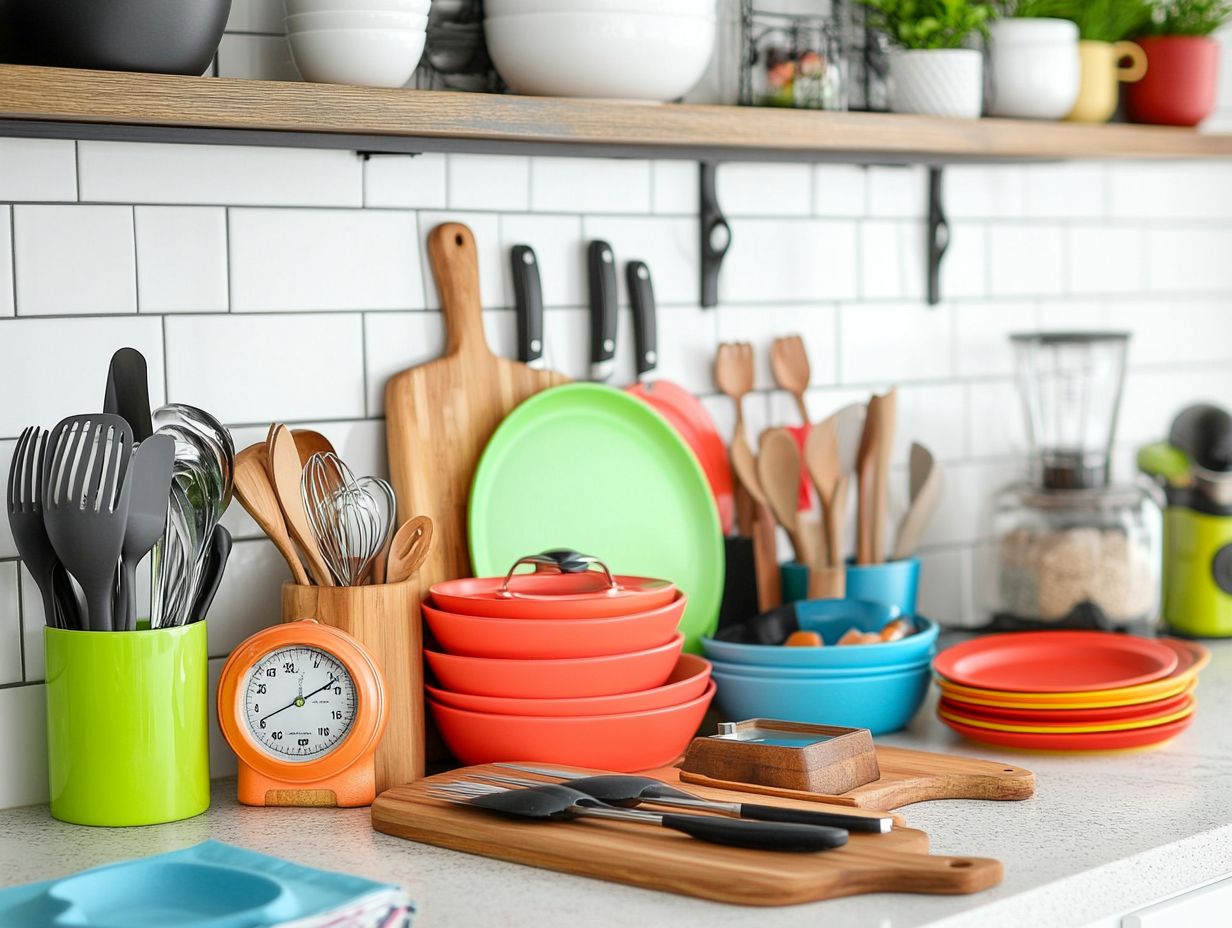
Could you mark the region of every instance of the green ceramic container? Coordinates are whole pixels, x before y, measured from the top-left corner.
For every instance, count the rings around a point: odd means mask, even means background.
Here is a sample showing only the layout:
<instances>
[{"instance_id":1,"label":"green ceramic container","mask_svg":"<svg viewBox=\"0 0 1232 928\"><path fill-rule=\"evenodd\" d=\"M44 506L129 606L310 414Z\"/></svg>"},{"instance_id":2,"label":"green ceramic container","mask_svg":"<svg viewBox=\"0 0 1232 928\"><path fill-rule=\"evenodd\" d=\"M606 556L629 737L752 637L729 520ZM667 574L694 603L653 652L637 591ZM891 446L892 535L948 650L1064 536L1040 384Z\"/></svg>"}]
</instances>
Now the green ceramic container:
<instances>
[{"instance_id":1,"label":"green ceramic container","mask_svg":"<svg viewBox=\"0 0 1232 928\"><path fill-rule=\"evenodd\" d=\"M206 623L202 621L181 627L129 632L100 632L45 629L49 778L52 816L60 820L82 825L110 826L153 825L199 815L209 807L208 721L207 702L208 671Z\"/></svg>"}]
</instances>

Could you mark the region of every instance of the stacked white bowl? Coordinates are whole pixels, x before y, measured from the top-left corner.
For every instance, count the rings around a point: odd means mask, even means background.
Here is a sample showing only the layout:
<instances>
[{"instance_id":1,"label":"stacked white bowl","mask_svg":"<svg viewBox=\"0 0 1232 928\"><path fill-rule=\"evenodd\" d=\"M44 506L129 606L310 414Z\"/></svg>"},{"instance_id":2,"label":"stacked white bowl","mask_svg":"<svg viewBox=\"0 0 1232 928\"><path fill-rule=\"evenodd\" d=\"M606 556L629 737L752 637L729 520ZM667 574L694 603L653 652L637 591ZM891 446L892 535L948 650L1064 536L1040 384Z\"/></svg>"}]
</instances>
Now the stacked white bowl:
<instances>
[{"instance_id":1,"label":"stacked white bowl","mask_svg":"<svg viewBox=\"0 0 1232 928\"><path fill-rule=\"evenodd\" d=\"M702 78L715 47L717 0L485 0L485 33L490 56L498 72L515 92L536 95L667 101L683 96Z\"/></svg>"},{"instance_id":2,"label":"stacked white bowl","mask_svg":"<svg viewBox=\"0 0 1232 928\"><path fill-rule=\"evenodd\" d=\"M417 67L424 49L428 16L431 0L285 0L287 33L293 58L302 77L307 81L393 88L405 86Z\"/></svg>"}]
</instances>

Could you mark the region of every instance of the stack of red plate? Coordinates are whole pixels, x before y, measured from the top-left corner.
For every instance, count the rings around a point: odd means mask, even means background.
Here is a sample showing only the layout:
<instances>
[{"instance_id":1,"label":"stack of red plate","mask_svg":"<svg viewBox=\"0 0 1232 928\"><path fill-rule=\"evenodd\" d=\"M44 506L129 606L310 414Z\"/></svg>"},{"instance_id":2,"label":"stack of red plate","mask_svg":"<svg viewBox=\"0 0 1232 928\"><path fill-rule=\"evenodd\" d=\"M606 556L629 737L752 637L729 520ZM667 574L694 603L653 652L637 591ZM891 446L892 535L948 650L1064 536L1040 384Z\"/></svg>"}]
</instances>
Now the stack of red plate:
<instances>
[{"instance_id":1,"label":"stack of red plate","mask_svg":"<svg viewBox=\"0 0 1232 928\"><path fill-rule=\"evenodd\" d=\"M1199 671L1210 661L1209 652L1199 644L1175 639L1148 639L1103 632L1075 631L1045 631L1007 634L973 639L945 650L933 662L942 695L937 712L942 722L972 741L1019 749L1076 752L1144 748L1168 741L1190 726L1197 705L1193 695Z\"/></svg>"}]
</instances>

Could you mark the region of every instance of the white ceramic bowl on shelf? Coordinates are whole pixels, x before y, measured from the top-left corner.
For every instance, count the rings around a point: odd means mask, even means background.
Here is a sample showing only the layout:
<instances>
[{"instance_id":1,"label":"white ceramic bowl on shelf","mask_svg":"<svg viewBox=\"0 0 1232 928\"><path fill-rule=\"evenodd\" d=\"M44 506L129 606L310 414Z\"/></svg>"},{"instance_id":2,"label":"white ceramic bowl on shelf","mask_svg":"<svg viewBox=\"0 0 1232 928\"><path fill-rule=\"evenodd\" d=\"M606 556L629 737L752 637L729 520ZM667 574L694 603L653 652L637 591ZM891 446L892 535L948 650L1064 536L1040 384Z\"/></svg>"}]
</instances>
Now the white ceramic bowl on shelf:
<instances>
[{"instance_id":1,"label":"white ceramic bowl on shelf","mask_svg":"<svg viewBox=\"0 0 1232 928\"><path fill-rule=\"evenodd\" d=\"M298 32L288 36L294 61L303 79L314 82L348 84L373 87L396 88L404 86L415 71L423 52L426 36L424 30L358 29L336 29Z\"/></svg>"},{"instance_id":2,"label":"white ceramic bowl on shelf","mask_svg":"<svg viewBox=\"0 0 1232 928\"><path fill-rule=\"evenodd\" d=\"M683 96L702 78L714 50L717 26L712 18L644 13L536 13L488 18L484 25L489 53L498 72L515 92L533 95L667 101Z\"/></svg>"},{"instance_id":3,"label":"white ceramic bowl on shelf","mask_svg":"<svg viewBox=\"0 0 1232 928\"><path fill-rule=\"evenodd\" d=\"M357 11L388 11L419 14L426 15L429 11L432 0L285 0L285 11L288 16L320 12Z\"/></svg>"},{"instance_id":4,"label":"white ceramic bowl on shelf","mask_svg":"<svg viewBox=\"0 0 1232 928\"><path fill-rule=\"evenodd\" d=\"M711 17L717 17L717 0L484 0L484 11L487 18L550 12L627 14L632 13L652 13L662 15Z\"/></svg>"},{"instance_id":5,"label":"white ceramic bowl on shelf","mask_svg":"<svg viewBox=\"0 0 1232 928\"><path fill-rule=\"evenodd\" d=\"M392 29L425 31L427 25L428 15L385 11L337 11L288 15L285 22L288 33L322 30L347 29Z\"/></svg>"}]
</instances>

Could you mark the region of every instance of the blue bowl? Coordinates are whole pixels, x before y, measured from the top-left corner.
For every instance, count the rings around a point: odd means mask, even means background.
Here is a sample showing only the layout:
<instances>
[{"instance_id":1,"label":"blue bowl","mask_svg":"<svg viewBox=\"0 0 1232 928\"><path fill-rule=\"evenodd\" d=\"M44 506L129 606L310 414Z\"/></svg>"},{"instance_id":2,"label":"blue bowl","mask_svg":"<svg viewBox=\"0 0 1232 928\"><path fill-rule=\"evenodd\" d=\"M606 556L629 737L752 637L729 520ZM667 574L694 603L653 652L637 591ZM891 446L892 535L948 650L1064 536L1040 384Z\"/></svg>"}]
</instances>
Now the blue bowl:
<instances>
[{"instance_id":1,"label":"blue bowl","mask_svg":"<svg viewBox=\"0 0 1232 928\"><path fill-rule=\"evenodd\" d=\"M826 667L754 665L710 659L713 670L731 675L769 680L865 677L890 673L900 673L928 668L936 651L932 648L922 659L898 666L888 667Z\"/></svg>"},{"instance_id":2,"label":"blue bowl","mask_svg":"<svg viewBox=\"0 0 1232 928\"><path fill-rule=\"evenodd\" d=\"M876 673L863 676L802 679L771 675L760 677L725 673L715 668L713 678L717 684L717 701L726 719L767 718L805 723L869 729L875 736L902 729L919 710L929 689L930 671L927 665L917 669L898 673Z\"/></svg>"},{"instance_id":3,"label":"blue bowl","mask_svg":"<svg viewBox=\"0 0 1232 928\"><path fill-rule=\"evenodd\" d=\"M853 626L865 632L878 631L897 615L897 610L884 605L846 600L813 600L795 604L800 629L819 632L827 647L816 648L734 643L704 637L701 642L705 656L710 659L762 669L782 667L811 668L861 668L872 672L896 670L931 657L939 632L938 624L917 615L913 620L919 630L915 634L892 642L834 647L839 637Z\"/></svg>"}]
</instances>

